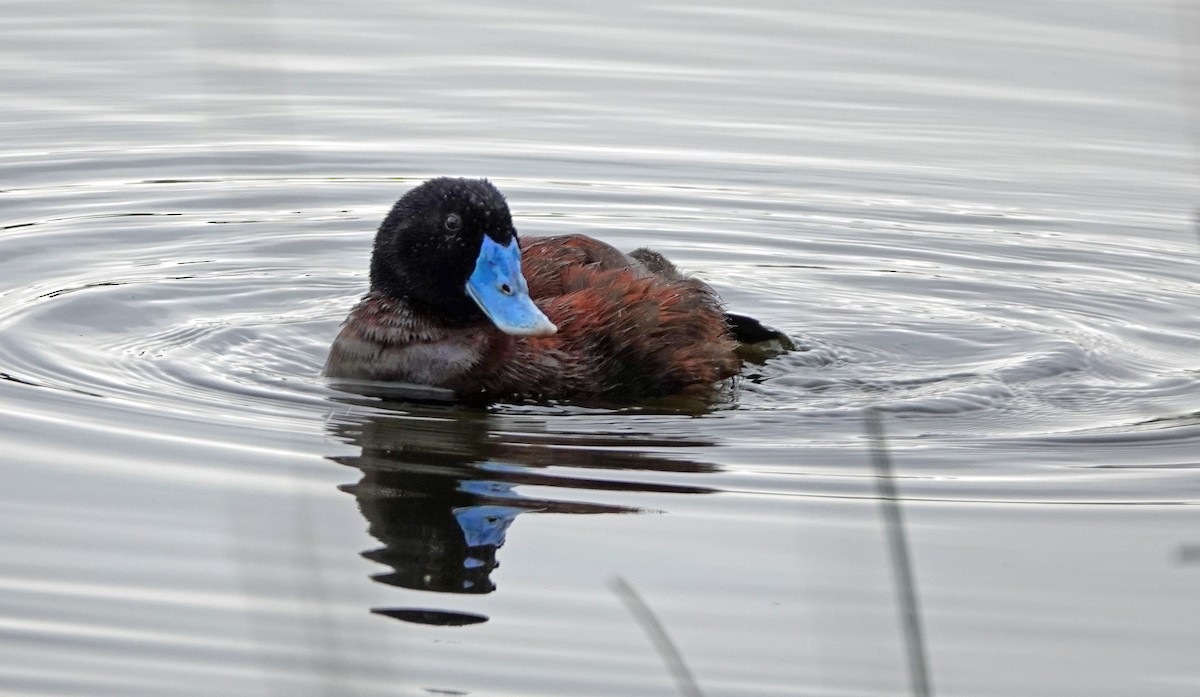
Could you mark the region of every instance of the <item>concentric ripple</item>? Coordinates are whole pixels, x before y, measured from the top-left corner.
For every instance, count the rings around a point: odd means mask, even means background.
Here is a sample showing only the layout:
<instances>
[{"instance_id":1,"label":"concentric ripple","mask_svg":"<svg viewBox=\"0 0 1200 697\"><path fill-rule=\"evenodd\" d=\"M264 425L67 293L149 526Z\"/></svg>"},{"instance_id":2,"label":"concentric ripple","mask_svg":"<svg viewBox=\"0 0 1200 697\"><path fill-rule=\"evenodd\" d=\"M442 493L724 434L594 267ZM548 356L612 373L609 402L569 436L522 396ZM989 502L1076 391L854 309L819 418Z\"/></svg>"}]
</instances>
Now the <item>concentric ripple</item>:
<instances>
[{"instance_id":1,"label":"concentric ripple","mask_svg":"<svg viewBox=\"0 0 1200 697\"><path fill-rule=\"evenodd\" d=\"M1045 478L1078 482L1068 499L1125 498L1084 469L1065 470L1007 456L1069 437L1081 450L1113 438L1134 442L1162 436L1146 422L1193 429L1199 380L1192 358L1200 347L1196 323L1179 315L1197 299L1188 258L1151 255L1113 232L1122 221L1081 220L946 201L853 200L829 194L594 181L500 180L523 234L588 233L625 248L653 245L717 288L732 308L785 330L800 350L745 369L730 397L702 420L645 406L613 411L498 404L490 426L520 443L535 434L560 457L585 437L612 451L679 436L674 452L718 472L705 486L744 489L743 475L756 474L755 491L797 493L796 474L813 495L869 495L859 478L866 451L860 415L871 406L887 415L892 448L916 476L911 493L939 498L1039 500L1044 490L1058 501L1071 486L1044 487ZM111 399L147 413L167 410L193 422L306 427L343 407L319 375L325 352L346 310L364 289L370 239L378 219L412 180L346 178L113 180L73 187L28 188L4 194L15 206L0 237L0 253L23 262L0 290L0 373L8 381L71 393L79 400ZM1140 454L1146 471L1180 464L1181 446L1166 440ZM955 457L988 458L989 475L977 475ZM959 455L932 459L923 454L935 440ZM38 216L48 199L59 196L53 217Z\"/></svg>"}]
</instances>

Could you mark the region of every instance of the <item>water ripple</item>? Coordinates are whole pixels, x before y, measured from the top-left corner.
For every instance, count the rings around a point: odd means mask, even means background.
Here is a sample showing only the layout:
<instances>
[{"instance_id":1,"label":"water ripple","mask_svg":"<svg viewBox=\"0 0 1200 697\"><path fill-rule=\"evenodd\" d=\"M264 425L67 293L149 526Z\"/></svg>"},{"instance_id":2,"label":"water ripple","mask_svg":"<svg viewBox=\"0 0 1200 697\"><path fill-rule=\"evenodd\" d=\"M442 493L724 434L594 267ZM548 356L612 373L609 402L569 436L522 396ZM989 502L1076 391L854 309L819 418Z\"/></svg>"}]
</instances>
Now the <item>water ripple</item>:
<instances>
[{"instance_id":1,"label":"water ripple","mask_svg":"<svg viewBox=\"0 0 1200 697\"><path fill-rule=\"evenodd\" d=\"M574 181L501 180L525 234L589 232L623 247L658 245L686 268L715 285L735 310L755 314L793 335L801 350L746 369L730 402L718 406L712 430L751 429L751 439L797 447L812 443L818 427L846 453L858 452L861 410L874 406L898 420L897 447L931 433L979 442L1126 430L1133 439L1150 403L1158 413L1188 412L1198 379L1181 368L1198 344L1195 322L1180 319L1180 307L1196 298L1189 263L1134 253L1120 238L1090 237L1052 218L958 204L877 199L801 198L773 190ZM362 290L371 229L405 182L359 176L334 180L210 178L96 182L79 191L66 208L40 219L16 211L0 245L28 262L2 289L0 364L8 381L121 400L137 409L188 412L199 422L259 417L287 419L297 403L306 411L326 409L330 392L318 377L325 350L345 311ZM690 422L639 407L556 423L556 419L585 411L500 405L495 418L545 429L568 445L576 428L595 434L638 413L647 413L646 432L692 434ZM16 196L32 212L56 187L29 187ZM757 466L694 448L690 455L738 470ZM800 426L775 427L765 415L786 413ZM986 484L958 479L959 487L987 497ZM329 207L328 185L351 194ZM1140 326L1123 319L1138 311L1155 325Z\"/></svg>"}]
</instances>

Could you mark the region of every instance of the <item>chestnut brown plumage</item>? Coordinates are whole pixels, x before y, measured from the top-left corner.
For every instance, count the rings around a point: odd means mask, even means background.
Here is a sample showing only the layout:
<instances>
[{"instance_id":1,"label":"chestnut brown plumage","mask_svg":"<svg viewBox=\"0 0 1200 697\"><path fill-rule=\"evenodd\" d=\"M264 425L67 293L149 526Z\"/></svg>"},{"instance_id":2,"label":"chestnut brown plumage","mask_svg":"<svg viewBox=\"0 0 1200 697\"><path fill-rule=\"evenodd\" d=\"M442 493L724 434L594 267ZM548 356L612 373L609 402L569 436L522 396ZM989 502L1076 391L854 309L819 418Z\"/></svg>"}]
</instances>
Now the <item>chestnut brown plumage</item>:
<instances>
[{"instance_id":1,"label":"chestnut brown plumage","mask_svg":"<svg viewBox=\"0 0 1200 697\"><path fill-rule=\"evenodd\" d=\"M377 233L371 290L351 312L331 350L325 372L332 377L400 381L448 388L464 399L601 400L622 402L681 393L705 394L740 370L736 346L718 297L703 281L683 275L660 254L643 248L628 255L591 237L576 235L520 239L520 263L532 302L549 320L520 336L500 330L488 307L478 311L463 288L482 245L518 239L503 199L491 184L482 180L435 179L413 190L399 201ZM422 254L460 254L467 259L412 259L404 250L417 249ZM520 295L519 284L503 283L504 295ZM469 221L485 221L498 229L470 229ZM428 288L443 288L444 303L429 293ZM388 268L381 268L380 255L385 255Z\"/></svg>"}]
</instances>

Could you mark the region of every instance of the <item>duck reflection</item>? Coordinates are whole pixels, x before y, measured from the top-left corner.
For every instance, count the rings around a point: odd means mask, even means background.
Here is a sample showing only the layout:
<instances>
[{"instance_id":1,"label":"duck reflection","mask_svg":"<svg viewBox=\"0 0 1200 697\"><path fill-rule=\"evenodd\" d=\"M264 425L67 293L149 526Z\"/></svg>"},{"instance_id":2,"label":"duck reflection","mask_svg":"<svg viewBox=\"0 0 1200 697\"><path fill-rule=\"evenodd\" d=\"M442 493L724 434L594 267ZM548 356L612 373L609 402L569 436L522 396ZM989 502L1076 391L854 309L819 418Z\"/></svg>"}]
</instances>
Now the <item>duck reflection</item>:
<instances>
[{"instance_id":1,"label":"duck reflection","mask_svg":"<svg viewBox=\"0 0 1200 697\"><path fill-rule=\"evenodd\" d=\"M714 466L644 454L645 448L671 446L702 446L708 443L657 439L630 433L550 434L545 427L554 417L505 417L450 407L379 406L355 406L329 420L329 429L334 437L362 448L358 455L330 457L334 461L362 470L361 480L340 489L354 495L374 537L383 545L361 554L391 570L371 576L376 582L407 589L454 594L488 594L497 589L491 573L499 566L497 556L516 518L523 513L557 513L588 514L639 512L635 507L577 500L588 490L688 493L711 493L709 488L621 480L599 474L598 470L709 472ZM375 608L372 612L412 622L459 625L487 621L484 615L423 608ZM564 498L533 498L519 493L522 484L564 489ZM580 476L561 475L561 468L578 468Z\"/></svg>"}]
</instances>

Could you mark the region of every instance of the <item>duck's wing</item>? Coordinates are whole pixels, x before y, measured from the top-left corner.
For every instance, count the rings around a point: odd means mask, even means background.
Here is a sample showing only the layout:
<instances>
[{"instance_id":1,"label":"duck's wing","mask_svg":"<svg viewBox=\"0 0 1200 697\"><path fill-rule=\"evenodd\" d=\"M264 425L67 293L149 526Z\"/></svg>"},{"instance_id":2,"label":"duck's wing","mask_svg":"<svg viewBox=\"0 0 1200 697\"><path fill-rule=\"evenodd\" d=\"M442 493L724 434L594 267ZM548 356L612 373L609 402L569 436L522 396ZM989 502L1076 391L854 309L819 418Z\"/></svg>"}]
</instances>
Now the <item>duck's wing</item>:
<instances>
[{"instance_id":1,"label":"duck's wing","mask_svg":"<svg viewBox=\"0 0 1200 697\"><path fill-rule=\"evenodd\" d=\"M585 235L572 235L522 238L522 269L530 289L530 295L535 299L555 297L564 293L564 272L569 269L589 268L595 271L628 271L637 277L649 273L639 261L608 244Z\"/></svg>"},{"instance_id":2,"label":"duck's wing","mask_svg":"<svg viewBox=\"0 0 1200 697\"><path fill-rule=\"evenodd\" d=\"M538 353L551 346L570 373L587 376L584 388L598 395L626 399L686 392L694 388L706 388L737 373L740 365L718 298L698 279L684 278L669 280L645 271L640 265L608 268L601 262L581 265L562 264L554 273L554 292L540 298L538 304L559 328L556 335L535 341L517 342L514 348ZM523 356L521 363L534 364L534 356ZM536 369L526 373L526 379L538 377Z\"/></svg>"}]
</instances>

